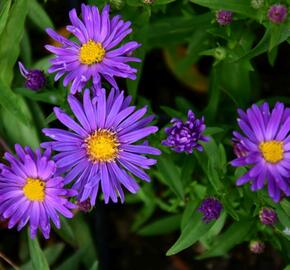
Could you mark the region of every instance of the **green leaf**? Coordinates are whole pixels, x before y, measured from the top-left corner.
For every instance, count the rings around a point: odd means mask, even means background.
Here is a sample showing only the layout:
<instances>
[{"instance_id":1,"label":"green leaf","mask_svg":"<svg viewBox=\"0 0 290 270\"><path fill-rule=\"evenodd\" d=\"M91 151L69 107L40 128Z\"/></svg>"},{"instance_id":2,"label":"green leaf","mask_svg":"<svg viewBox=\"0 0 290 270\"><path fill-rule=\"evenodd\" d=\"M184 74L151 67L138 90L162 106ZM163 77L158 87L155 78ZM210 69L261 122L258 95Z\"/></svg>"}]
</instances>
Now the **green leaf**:
<instances>
[{"instance_id":1,"label":"green leaf","mask_svg":"<svg viewBox=\"0 0 290 270\"><path fill-rule=\"evenodd\" d=\"M162 156L158 157L158 163L157 167L165 182L171 189L174 193L176 193L182 200L184 197L184 190L181 178L181 174L179 169L174 163L172 160L170 155L163 154Z\"/></svg>"},{"instance_id":2,"label":"green leaf","mask_svg":"<svg viewBox=\"0 0 290 270\"><path fill-rule=\"evenodd\" d=\"M81 256L81 260L84 265L88 268L97 260L97 252L93 240L95 236L91 234L91 232L87 222L86 222L82 213L77 213L71 221L72 230L78 233L75 233L76 241L79 247L86 248L85 252L85 256ZM69 268L68 268L67 270L73 270Z\"/></svg>"},{"instance_id":3,"label":"green leaf","mask_svg":"<svg viewBox=\"0 0 290 270\"><path fill-rule=\"evenodd\" d=\"M90 269L91 270L98 270L99 266L99 262L97 261L96 260Z\"/></svg>"},{"instance_id":4,"label":"green leaf","mask_svg":"<svg viewBox=\"0 0 290 270\"><path fill-rule=\"evenodd\" d=\"M290 265L289 265L287 266L282 270L290 270Z\"/></svg>"},{"instance_id":5,"label":"green leaf","mask_svg":"<svg viewBox=\"0 0 290 270\"><path fill-rule=\"evenodd\" d=\"M207 127L205 131L204 130L204 135L207 136L211 136L219 133L224 132L224 129L223 129L219 127Z\"/></svg>"},{"instance_id":6,"label":"green leaf","mask_svg":"<svg viewBox=\"0 0 290 270\"><path fill-rule=\"evenodd\" d=\"M16 93L28 98L32 100L39 101L55 105L59 105L63 103L65 99L64 98L63 94L60 89L48 90L50 89L43 89L42 91L38 92L31 91L30 89L24 88L15 88L14 90Z\"/></svg>"},{"instance_id":7,"label":"green leaf","mask_svg":"<svg viewBox=\"0 0 290 270\"><path fill-rule=\"evenodd\" d=\"M25 112L19 108L21 108L21 104L24 102L21 97L16 95L9 87L9 86L5 84L3 80L0 77L0 104L9 112L26 125L29 125L29 120L28 116L24 113Z\"/></svg>"},{"instance_id":8,"label":"green leaf","mask_svg":"<svg viewBox=\"0 0 290 270\"><path fill-rule=\"evenodd\" d=\"M180 225L181 215L179 214L175 215L173 215L161 218L159 220L152 222L152 223L145 226L138 231L138 234L144 236L150 236L166 234L170 233L174 231L179 228Z\"/></svg>"},{"instance_id":9,"label":"green leaf","mask_svg":"<svg viewBox=\"0 0 290 270\"><path fill-rule=\"evenodd\" d=\"M81 260L85 257L87 250L88 252L88 247L86 246L81 248L72 255L66 260L58 267L57 266L56 270L78 270L80 265ZM40 270L42 270L42 268L37 269Z\"/></svg>"},{"instance_id":10,"label":"green leaf","mask_svg":"<svg viewBox=\"0 0 290 270\"><path fill-rule=\"evenodd\" d=\"M39 243L36 237L35 238L34 240L30 239L30 235L28 235L28 241L30 256L32 261L32 265L34 270L49 270L49 266L44 254L39 245Z\"/></svg>"},{"instance_id":11,"label":"green leaf","mask_svg":"<svg viewBox=\"0 0 290 270\"><path fill-rule=\"evenodd\" d=\"M276 210L278 217L279 220L283 226L290 228L290 218L285 212L280 205L277 205Z\"/></svg>"},{"instance_id":12,"label":"green leaf","mask_svg":"<svg viewBox=\"0 0 290 270\"><path fill-rule=\"evenodd\" d=\"M49 265L51 265L55 263L55 262L58 258L64 249L65 245L62 243L57 243L59 244L55 244L51 245L44 250L44 254L46 258ZM21 270L31 270L33 266L31 261L29 261L29 262L22 266L21 265Z\"/></svg>"},{"instance_id":13,"label":"green leaf","mask_svg":"<svg viewBox=\"0 0 290 270\"><path fill-rule=\"evenodd\" d=\"M153 5L163 5L171 3L177 0L155 0L153 3Z\"/></svg>"},{"instance_id":14,"label":"green leaf","mask_svg":"<svg viewBox=\"0 0 290 270\"><path fill-rule=\"evenodd\" d=\"M225 1L217 0L189 0L192 2L199 5L207 7L211 9L220 10L218 9L228 10L237 13L242 14L248 17L256 19L257 15L257 11L251 7L250 2L250 0L236 1L238 0L229 0Z\"/></svg>"},{"instance_id":15,"label":"green leaf","mask_svg":"<svg viewBox=\"0 0 290 270\"><path fill-rule=\"evenodd\" d=\"M208 258L210 257L221 256L225 254L232 248L238 244L246 240L248 235L252 228L253 222L254 221L252 221L246 220L233 223L222 235L218 236L215 242L211 248L202 255L197 258L201 259Z\"/></svg>"},{"instance_id":16,"label":"green leaf","mask_svg":"<svg viewBox=\"0 0 290 270\"><path fill-rule=\"evenodd\" d=\"M188 37L192 35L193 31L198 27L199 28L203 27L207 29L210 25L210 23L212 16L211 12L204 14L195 16L187 17L179 16L181 17L168 17L164 19L157 20L149 25L148 38L148 45L149 49L157 47L168 47L169 45L182 43L187 42Z\"/></svg>"},{"instance_id":17,"label":"green leaf","mask_svg":"<svg viewBox=\"0 0 290 270\"><path fill-rule=\"evenodd\" d=\"M0 67L1 65L0 74L0 78L5 81L9 87L11 83L13 78L13 68L16 61L19 55L20 47L21 40L24 32L24 24L27 12L28 2L27 0L19 0L14 2L10 11L8 20L5 28L0 36Z\"/></svg>"},{"instance_id":18,"label":"green leaf","mask_svg":"<svg viewBox=\"0 0 290 270\"><path fill-rule=\"evenodd\" d=\"M214 222L209 223L207 224L202 221L202 217L201 213L197 212L196 211L194 215L189 222L185 227L180 236L174 245L167 251L166 255L169 256L176 254L185 249L189 247L199 240L214 224Z\"/></svg>"},{"instance_id":19,"label":"green leaf","mask_svg":"<svg viewBox=\"0 0 290 270\"><path fill-rule=\"evenodd\" d=\"M6 1L1 1L0 4L0 36L2 32L6 25L8 19L10 6L11 6L11 0L4 0Z\"/></svg>"},{"instance_id":20,"label":"green leaf","mask_svg":"<svg viewBox=\"0 0 290 270\"><path fill-rule=\"evenodd\" d=\"M29 11L28 15L31 20L32 20L34 24L40 28L40 30L44 30L49 27L49 28L53 28L54 27L52 22L50 18L43 7L35 0L29 0Z\"/></svg>"},{"instance_id":21,"label":"green leaf","mask_svg":"<svg viewBox=\"0 0 290 270\"><path fill-rule=\"evenodd\" d=\"M76 246L76 238L73 230L70 223L69 224L69 220L66 219L61 216L60 218L61 220L61 227L60 229L54 228L55 232L65 241L68 243L69 243L74 246Z\"/></svg>"},{"instance_id":22,"label":"green leaf","mask_svg":"<svg viewBox=\"0 0 290 270\"><path fill-rule=\"evenodd\" d=\"M188 202L184 210L181 221L181 231L183 231L185 227L190 221L192 219L195 212L200 203L200 201L198 200L192 200Z\"/></svg>"}]
</instances>

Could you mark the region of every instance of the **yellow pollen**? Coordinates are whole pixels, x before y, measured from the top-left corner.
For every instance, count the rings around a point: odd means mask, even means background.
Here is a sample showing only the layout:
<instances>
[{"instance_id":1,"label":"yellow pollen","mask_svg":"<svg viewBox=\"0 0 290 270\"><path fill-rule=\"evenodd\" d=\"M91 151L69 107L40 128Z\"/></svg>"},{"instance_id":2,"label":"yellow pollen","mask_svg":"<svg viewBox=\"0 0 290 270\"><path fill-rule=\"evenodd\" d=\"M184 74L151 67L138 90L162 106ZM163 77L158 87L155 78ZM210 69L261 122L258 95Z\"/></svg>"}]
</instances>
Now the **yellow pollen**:
<instances>
[{"instance_id":1,"label":"yellow pollen","mask_svg":"<svg viewBox=\"0 0 290 270\"><path fill-rule=\"evenodd\" d=\"M27 177L25 186L23 187L23 191L26 197L31 201L38 201L42 202L44 200L45 194L45 184L42 180L35 178L37 179L32 178L28 178Z\"/></svg>"},{"instance_id":2,"label":"yellow pollen","mask_svg":"<svg viewBox=\"0 0 290 270\"><path fill-rule=\"evenodd\" d=\"M104 57L106 52L101 43L97 43L92 40L89 40L87 43L83 44L80 50L79 59L82 64L83 64L92 65L90 64L98 63L102 61Z\"/></svg>"},{"instance_id":3,"label":"yellow pollen","mask_svg":"<svg viewBox=\"0 0 290 270\"><path fill-rule=\"evenodd\" d=\"M284 155L283 142L279 141L271 140L273 141L268 141L260 143L259 148L263 156L266 161L273 164L277 163L283 159Z\"/></svg>"},{"instance_id":4,"label":"yellow pollen","mask_svg":"<svg viewBox=\"0 0 290 270\"><path fill-rule=\"evenodd\" d=\"M105 129L100 129L98 130L97 130L92 134L85 140L86 144L87 152L90 160L94 162L109 162L115 159L117 156L119 152L119 143L115 133Z\"/></svg>"}]
</instances>

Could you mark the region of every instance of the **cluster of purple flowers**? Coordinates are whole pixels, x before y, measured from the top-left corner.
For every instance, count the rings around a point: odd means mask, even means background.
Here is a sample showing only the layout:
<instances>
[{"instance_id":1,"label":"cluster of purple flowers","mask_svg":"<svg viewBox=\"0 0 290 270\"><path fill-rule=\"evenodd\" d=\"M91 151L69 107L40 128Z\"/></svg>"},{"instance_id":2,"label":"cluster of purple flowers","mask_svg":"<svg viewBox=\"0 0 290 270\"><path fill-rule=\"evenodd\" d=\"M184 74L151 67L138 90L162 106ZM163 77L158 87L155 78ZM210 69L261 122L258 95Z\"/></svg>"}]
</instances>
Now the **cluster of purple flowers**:
<instances>
[{"instance_id":1,"label":"cluster of purple flowers","mask_svg":"<svg viewBox=\"0 0 290 270\"><path fill-rule=\"evenodd\" d=\"M146 107L137 110L131 104L131 98L118 89L117 77L135 79L137 70L129 66L127 62L137 62L141 60L132 56L133 51L141 45L134 41L128 42L116 48L132 30L130 22L123 21L119 15L110 18L108 4L101 12L95 7L82 5L82 21L74 9L69 14L71 24L66 29L75 36L74 41L61 36L51 29L46 32L62 46L58 47L47 45L47 49L54 54L49 72L56 73L55 80L63 79L64 86L70 85L70 94L67 100L73 115L69 115L60 108L53 108L57 118L66 128L45 128L42 132L52 140L41 144L44 150L38 149L34 151L28 147L15 146L16 156L6 153L5 158L9 164L0 164L0 217L7 220L9 229L16 226L19 231L29 222L31 238L35 237L39 228L46 239L50 233L50 221L60 228L60 215L70 218L74 215L71 210L76 208L87 213L95 204L97 196L102 190L105 203L111 201L118 202L118 197L123 203L125 199L123 187L132 193L137 193L139 186L134 177L149 182L151 177L144 171L155 164L156 160L145 155L161 155L160 150L149 145L145 137L157 132L158 127L150 125L154 117L145 115L147 111ZM249 171L237 180L237 186L250 182L252 190L259 190L267 183L270 196L275 202L279 201L281 194L290 195L289 179L290 175L290 110L278 102L271 113L268 103L264 103L260 106L254 105L246 111L239 110L238 123L244 134L234 132L234 151L237 158L231 162L233 166L250 167ZM209 137L204 136L205 126L204 117L198 118L189 109L187 121L175 118L171 120L172 126L165 129L167 138L161 143L175 151L190 154L195 150L203 151L202 143L207 142ZM218 218L223 208L221 203L217 198L209 197L203 201L198 209L203 215L203 221L207 223ZM46 80L43 72L36 70L28 70L19 62L20 73L26 78L26 87L36 90L43 88ZM266 207L259 215L263 224L273 225L276 219L275 213ZM220 11L217 15L218 22L223 26L232 22L232 13L228 11ZM107 93L101 83L104 78L113 88ZM82 93L82 100L73 94ZM93 83L90 88L86 87L88 82ZM57 152L51 157L51 151ZM278 19L277 12L273 11Z\"/></svg>"}]
</instances>

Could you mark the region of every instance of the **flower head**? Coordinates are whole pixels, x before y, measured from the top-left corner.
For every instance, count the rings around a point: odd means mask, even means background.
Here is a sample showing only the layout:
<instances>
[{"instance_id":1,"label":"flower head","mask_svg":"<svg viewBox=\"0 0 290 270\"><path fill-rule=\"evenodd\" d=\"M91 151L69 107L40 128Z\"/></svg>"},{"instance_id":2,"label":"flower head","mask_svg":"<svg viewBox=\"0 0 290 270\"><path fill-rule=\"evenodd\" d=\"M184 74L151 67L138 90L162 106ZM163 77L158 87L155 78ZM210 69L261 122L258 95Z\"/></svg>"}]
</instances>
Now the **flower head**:
<instances>
[{"instance_id":1,"label":"flower head","mask_svg":"<svg viewBox=\"0 0 290 270\"><path fill-rule=\"evenodd\" d=\"M252 240L250 243L249 247L251 252L253 252L255 254L260 254L264 252L265 248L265 244L262 242L258 240Z\"/></svg>"},{"instance_id":2,"label":"flower head","mask_svg":"<svg viewBox=\"0 0 290 270\"><path fill-rule=\"evenodd\" d=\"M228 25L232 22L233 13L231 11L223 10L219 10L218 12L217 10L216 16L216 20L218 23L219 24L223 26Z\"/></svg>"},{"instance_id":3,"label":"flower head","mask_svg":"<svg viewBox=\"0 0 290 270\"><path fill-rule=\"evenodd\" d=\"M223 208L222 205L218 199L211 197L210 197L203 200L198 210L200 212L203 214L203 221L206 223L208 223L212 221L212 220L216 220L218 219Z\"/></svg>"},{"instance_id":4,"label":"flower head","mask_svg":"<svg viewBox=\"0 0 290 270\"><path fill-rule=\"evenodd\" d=\"M83 212L88 212L90 211L92 207L89 199L86 200L81 202L78 201L77 204L78 209Z\"/></svg>"},{"instance_id":5,"label":"flower head","mask_svg":"<svg viewBox=\"0 0 290 270\"><path fill-rule=\"evenodd\" d=\"M283 23L286 19L288 14L288 10L286 6L281 4L275 4L270 7L268 11L268 17L271 22L277 24Z\"/></svg>"},{"instance_id":6,"label":"flower head","mask_svg":"<svg viewBox=\"0 0 290 270\"><path fill-rule=\"evenodd\" d=\"M245 155L236 159L230 163L234 166L250 166L250 170L237 180L237 185L242 185L248 182L252 182L251 189L254 191L262 189L265 184L268 183L268 191L271 198L278 203L282 190L288 197L290 194L290 189L289 182L290 172L289 168L290 164L289 157L290 159L290 139L289 135L290 127L290 109L285 109L283 104L278 102L271 113L268 103L260 105L254 105L246 111L238 110L239 115L238 124L244 134L236 133L244 150Z\"/></svg>"},{"instance_id":7,"label":"flower head","mask_svg":"<svg viewBox=\"0 0 290 270\"><path fill-rule=\"evenodd\" d=\"M65 75L63 83L65 87L72 81L71 92L73 94L80 91L92 77L93 86L100 87L101 81L101 76L109 82L113 87L118 88L117 84L114 77L118 77L135 79L137 70L129 66L126 62L140 62L140 59L130 56L134 50L141 45L134 41L127 42L117 48L116 47L128 34L132 32L131 23L123 21L119 15L114 16L111 20L109 14L109 5L105 6L101 13L96 6L87 6L82 4L82 20L79 19L75 9L71 10L69 15L72 25L67 26L67 30L73 34L77 38L78 42L72 41L58 34L51 29L47 29L47 33L54 39L63 45L60 47L56 47L46 44L46 48L51 52L55 54L55 58L51 60L52 65L47 72L53 73L56 72L55 81Z\"/></svg>"},{"instance_id":8,"label":"flower head","mask_svg":"<svg viewBox=\"0 0 290 270\"><path fill-rule=\"evenodd\" d=\"M122 185L133 193L137 192L139 186L131 175L132 174L146 181L151 179L143 170L156 163L156 160L142 156L146 154L160 155L160 150L149 146L145 143L137 145L135 143L151 134L156 132L158 128L154 126L148 126L152 120L153 116L142 118L148 109L144 108L135 111L135 106L129 106L131 97L124 97L124 93L117 90L112 89L107 98L104 88L96 90L97 96L92 99L90 98L89 89L85 89L82 105L72 94L68 98L69 104L77 120L75 121L58 107L54 109L56 116L64 125L68 127L71 131L52 128L43 130L45 134L54 140L53 142L42 143L42 147L52 147L52 149L59 152L55 157L56 162L61 171L69 171L65 178L65 182L68 183L74 180L73 188L79 191L79 196L78 200L81 202L89 198L92 206L94 206L100 183L104 196L105 201L107 204L110 198L116 203L119 195L123 203L124 200L124 194L122 190Z\"/></svg>"},{"instance_id":9,"label":"flower head","mask_svg":"<svg viewBox=\"0 0 290 270\"><path fill-rule=\"evenodd\" d=\"M21 62L18 62L20 72L22 76L26 79L25 82L25 87L36 91L39 90L45 86L46 82L46 78L43 72L43 71L36 69L31 70L27 70Z\"/></svg>"},{"instance_id":10,"label":"flower head","mask_svg":"<svg viewBox=\"0 0 290 270\"><path fill-rule=\"evenodd\" d=\"M179 152L183 152L192 153L194 148L201 152L204 148L198 143L201 141L207 141L210 139L203 135L203 130L204 131L206 127L204 123L204 118L197 119L194 114L190 109L188 112L188 118L186 122L183 122L182 120L174 118L171 121L173 127L166 128L165 131L168 135L167 139L162 142L162 144L171 147L174 151Z\"/></svg>"},{"instance_id":11,"label":"flower head","mask_svg":"<svg viewBox=\"0 0 290 270\"><path fill-rule=\"evenodd\" d=\"M262 224L273 226L276 223L277 219L277 215L275 211L273 209L269 208L262 208L259 213L259 217Z\"/></svg>"},{"instance_id":12,"label":"flower head","mask_svg":"<svg viewBox=\"0 0 290 270\"><path fill-rule=\"evenodd\" d=\"M59 214L71 219L73 215L70 210L76 206L68 201L68 197L76 195L75 191L64 188L64 183L63 178L56 173L56 163L50 159L50 150L47 150L42 154L38 148L34 153L29 147L22 148L19 144L14 146L18 157L15 157L9 153L5 153L5 158L11 164L7 165L1 164L0 181L0 216L8 220L8 227L9 229L17 225L17 229L20 230L29 222L30 232L31 238L34 238L39 228L46 239L49 238L50 230L50 219L54 223L57 228L60 228L60 221Z\"/></svg>"}]
</instances>

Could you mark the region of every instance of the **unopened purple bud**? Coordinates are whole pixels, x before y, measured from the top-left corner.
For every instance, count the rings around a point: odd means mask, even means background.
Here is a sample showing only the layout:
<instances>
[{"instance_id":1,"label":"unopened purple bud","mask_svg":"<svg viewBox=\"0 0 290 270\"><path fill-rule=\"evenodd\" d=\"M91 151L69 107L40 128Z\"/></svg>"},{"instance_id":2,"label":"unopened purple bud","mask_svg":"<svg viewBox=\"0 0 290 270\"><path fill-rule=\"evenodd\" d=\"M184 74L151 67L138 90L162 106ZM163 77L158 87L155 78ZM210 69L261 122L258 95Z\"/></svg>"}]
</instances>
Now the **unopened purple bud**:
<instances>
[{"instance_id":1,"label":"unopened purple bud","mask_svg":"<svg viewBox=\"0 0 290 270\"><path fill-rule=\"evenodd\" d=\"M208 223L213 220L217 220L218 219L223 208L222 205L219 200L213 197L210 197L203 200L198 210L200 212L203 214L203 221L206 223Z\"/></svg>"},{"instance_id":2,"label":"unopened purple bud","mask_svg":"<svg viewBox=\"0 0 290 270\"><path fill-rule=\"evenodd\" d=\"M268 17L271 22L277 24L283 23L286 19L287 18L288 10L286 6L281 4L275 4L270 7L268 11Z\"/></svg>"},{"instance_id":3,"label":"unopened purple bud","mask_svg":"<svg viewBox=\"0 0 290 270\"><path fill-rule=\"evenodd\" d=\"M252 253L253 252L255 254L260 254L264 252L265 248L265 244L262 242L258 240L252 240L250 243L249 247Z\"/></svg>"},{"instance_id":4,"label":"unopened purple bud","mask_svg":"<svg viewBox=\"0 0 290 270\"><path fill-rule=\"evenodd\" d=\"M88 199L82 202L78 202L80 201L77 202L78 209L83 212L87 212L86 213L90 211L92 207L91 206L90 200Z\"/></svg>"},{"instance_id":5,"label":"unopened purple bud","mask_svg":"<svg viewBox=\"0 0 290 270\"><path fill-rule=\"evenodd\" d=\"M39 90L45 86L46 82L46 78L43 72L43 71L37 69L31 70L27 70L21 62L18 62L19 66L20 72L25 79L25 87L35 91Z\"/></svg>"},{"instance_id":6,"label":"unopened purple bud","mask_svg":"<svg viewBox=\"0 0 290 270\"><path fill-rule=\"evenodd\" d=\"M223 10L219 10L218 12L217 10L216 16L216 20L219 24L223 26L228 25L232 22L232 18L233 14L231 11Z\"/></svg>"},{"instance_id":7,"label":"unopened purple bud","mask_svg":"<svg viewBox=\"0 0 290 270\"><path fill-rule=\"evenodd\" d=\"M202 141L206 142L210 139L202 134L206 127L204 122L204 118L199 119L195 117L194 113L190 109L188 112L188 117L187 121L183 122L182 120L174 118L171 120L172 126L164 130L168 136L166 140L162 141L162 144L172 148L175 152L181 152L192 153L194 149L198 149L196 150L201 151L204 149L200 143Z\"/></svg>"},{"instance_id":8,"label":"unopened purple bud","mask_svg":"<svg viewBox=\"0 0 290 270\"><path fill-rule=\"evenodd\" d=\"M261 222L262 223L266 225L273 226L277 220L277 215L275 211L273 209L269 208L262 208L259 213L259 217Z\"/></svg>"}]
</instances>

